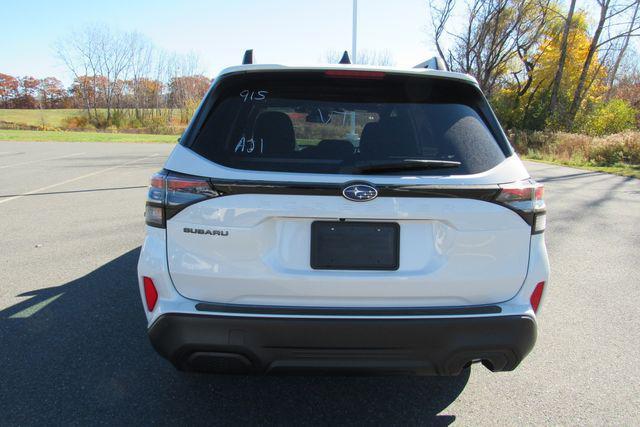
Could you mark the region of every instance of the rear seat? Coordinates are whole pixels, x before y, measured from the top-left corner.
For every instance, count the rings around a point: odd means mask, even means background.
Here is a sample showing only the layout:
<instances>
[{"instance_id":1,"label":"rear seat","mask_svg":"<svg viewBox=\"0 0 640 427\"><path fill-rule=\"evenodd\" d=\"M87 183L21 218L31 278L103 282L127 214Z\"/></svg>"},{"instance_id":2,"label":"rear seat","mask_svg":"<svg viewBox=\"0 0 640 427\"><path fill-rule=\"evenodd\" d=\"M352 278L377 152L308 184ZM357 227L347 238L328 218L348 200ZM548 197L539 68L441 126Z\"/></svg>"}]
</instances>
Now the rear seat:
<instances>
[{"instance_id":1,"label":"rear seat","mask_svg":"<svg viewBox=\"0 0 640 427\"><path fill-rule=\"evenodd\" d=\"M261 113L256 119L254 127L253 137L257 144L262 139L262 150L261 154L268 156L273 156L286 155L294 152L295 148L295 135L292 122L288 115L282 112L276 111L267 111Z\"/></svg>"},{"instance_id":2,"label":"rear seat","mask_svg":"<svg viewBox=\"0 0 640 427\"><path fill-rule=\"evenodd\" d=\"M414 157L419 155L417 140L410 122L407 118L399 117L392 117L376 122L368 123L363 129L360 141L360 153L365 157L389 157L392 153L394 157L403 156L410 157Z\"/></svg>"}]
</instances>

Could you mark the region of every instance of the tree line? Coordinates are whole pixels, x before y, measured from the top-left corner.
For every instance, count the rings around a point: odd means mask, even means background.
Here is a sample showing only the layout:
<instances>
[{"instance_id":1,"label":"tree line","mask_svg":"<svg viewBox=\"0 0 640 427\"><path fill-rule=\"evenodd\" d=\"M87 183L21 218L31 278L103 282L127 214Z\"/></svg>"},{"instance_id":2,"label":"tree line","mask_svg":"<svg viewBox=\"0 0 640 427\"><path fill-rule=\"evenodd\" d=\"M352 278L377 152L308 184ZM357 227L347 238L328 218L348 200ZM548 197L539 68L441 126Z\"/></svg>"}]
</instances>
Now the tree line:
<instances>
[{"instance_id":1,"label":"tree line","mask_svg":"<svg viewBox=\"0 0 640 427\"><path fill-rule=\"evenodd\" d=\"M640 0L568 0L432 0L429 4L431 29L434 45L449 69L474 76L494 107L503 125L508 129L533 130L553 130L599 134L605 134L638 127L640 103L640 71L633 40L640 35ZM197 56L170 53L157 48L145 36L135 32L118 32L104 26L91 26L74 32L56 42L54 51L73 77L73 83L67 88L56 78L15 77L0 73L0 108L78 108L84 110L84 117L94 128L121 127L126 111L125 126L148 127L148 123L175 122L186 123L211 82L199 69ZM356 63L392 64L393 60L389 52L362 51ZM337 63L337 52L327 52L326 58Z\"/></svg>"},{"instance_id":2,"label":"tree line","mask_svg":"<svg viewBox=\"0 0 640 427\"><path fill-rule=\"evenodd\" d=\"M38 79L31 76L17 77L0 73L0 108L75 108L84 110L83 121L96 128L117 127L147 127L149 123L170 122L185 124L211 84L211 79L203 75L199 68L199 58L194 54L179 54L167 52L156 47L142 34L135 32L117 32L105 26L88 26L57 41L54 47L56 57L65 65L74 79L70 87L65 87L59 79L52 77Z\"/></svg>"},{"instance_id":3,"label":"tree line","mask_svg":"<svg viewBox=\"0 0 640 427\"><path fill-rule=\"evenodd\" d=\"M633 49L631 41L640 35L640 0L588 0L581 3L579 8L576 0L468 0L463 3L455 0L436 0L429 3L432 35L435 47L450 69L473 75L492 102L503 124L508 128L534 130L548 129L602 134L637 126L640 103L640 73L638 69L637 53Z\"/></svg>"},{"instance_id":4,"label":"tree line","mask_svg":"<svg viewBox=\"0 0 640 427\"><path fill-rule=\"evenodd\" d=\"M33 76L15 77L4 73L0 73L0 108L22 108L26 109L43 108L72 108L72 102L69 92L60 80L55 77L48 77L41 79L34 78Z\"/></svg>"},{"instance_id":5,"label":"tree line","mask_svg":"<svg viewBox=\"0 0 640 427\"><path fill-rule=\"evenodd\" d=\"M165 108L183 108L189 99L200 99L209 87L211 80L203 75L181 76L171 77L168 82L144 77L133 80L119 80L109 83L104 76L93 76L85 75L76 77L71 86L67 87L56 77L47 77L40 79L30 76L17 77L8 74L0 73L0 108L31 109L86 108L90 110L112 108L142 109ZM111 100L107 96L109 84L113 86L113 96Z\"/></svg>"}]
</instances>

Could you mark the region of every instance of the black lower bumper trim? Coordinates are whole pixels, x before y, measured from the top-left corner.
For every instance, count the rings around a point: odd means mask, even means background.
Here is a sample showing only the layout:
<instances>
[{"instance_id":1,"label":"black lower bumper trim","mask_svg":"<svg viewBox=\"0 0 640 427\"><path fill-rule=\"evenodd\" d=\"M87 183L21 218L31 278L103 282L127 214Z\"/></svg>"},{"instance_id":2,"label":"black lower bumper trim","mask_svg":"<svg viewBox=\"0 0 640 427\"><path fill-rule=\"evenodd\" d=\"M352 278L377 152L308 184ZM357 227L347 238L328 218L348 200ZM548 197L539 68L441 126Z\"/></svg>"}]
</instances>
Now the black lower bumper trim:
<instances>
[{"instance_id":1,"label":"black lower bumper trim","mask_svg":"<svg viewBox=\"0 0 640 427\"><path fill-rule=\"evenodd\" d=\"M404 373L456 375L472 362L481 361L493 371L512 371L530 351L536 340L536 321L529 316L499 316L466 318L398 319L274 318L207 315L165 314L158 318L148 331L152 346L179 369L223 373L260 373L313 371L318 372L381 373Z\"/></svg>"}]
</instances>

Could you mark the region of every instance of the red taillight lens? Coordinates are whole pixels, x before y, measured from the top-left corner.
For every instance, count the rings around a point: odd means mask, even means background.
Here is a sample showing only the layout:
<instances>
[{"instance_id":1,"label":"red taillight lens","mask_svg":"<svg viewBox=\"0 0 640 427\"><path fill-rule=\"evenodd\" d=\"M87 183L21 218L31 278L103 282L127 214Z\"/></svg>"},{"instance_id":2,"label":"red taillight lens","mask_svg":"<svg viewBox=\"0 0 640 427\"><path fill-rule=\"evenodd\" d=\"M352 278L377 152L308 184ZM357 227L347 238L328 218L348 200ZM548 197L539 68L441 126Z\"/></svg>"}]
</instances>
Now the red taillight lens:
<instances>
[{"instance_id":1,"label":"red taillight lens","mask_svg":"<svg viewBox=\"0 0 640 427\"><path fill-rule=\"evenodd\" d=\"M536 312L537 313L542 296L545 284L545 282L539 282L536 286L530 298L530 303L535 313Z\"/></svg>"},{"instance_id":2,"label":"red taillight lens","mask_svg":"<svg viewBox=\"0 0 640 427\"><path fill-rule=\"evenodd\" d=\"M532 187L514 187L512 188L506 187L502 188L498 199L505 202L530 201L532 200Z\"/></svg>"},{"instance_id":3,"label":"red taillight lens","mask_svg":"<svg viewBox=\"0 0 640 427\"><path fill-rule=\"evenodd\" d=\"M372 71L348 70L328 70L323 73L326 77L343 78L370 79L378 80L382 79L386 76L384 72Z\"/></svg>"},{"instance_id":4,"label":"red taillight lens","mask_svg":"<svg viewBox=\"0 0 640 427\"><path fill-rule=\"evenodd\" d=\"M147 308L149 312L153 311L157 302L158 294L152 279L148 277L143 277L143 281L144 291Z\"/></svg>"},{"instance_id":5,"label":"red taillight lens","mask_svg":"<svg viewBox=\"0 0 640 427\"><path fill-rule=\"evenodd\" d=\"M500 185L500 191L494 200L516 211L532 228L532 234L542 233L546 226L546 207L543 199L544 189L543 185L533 180L525 180L512 183Z\"/></svg>"},{"instance_id":6,"label":"red taillight lens","mask_svg":"<svg viewBox=\"0 0 640 427\"><path fill-rule=\"evenodd\" d=\"M512 183L500 185L501 190L496 200L507 203L512 202L531 202L542 201L543 197L544 189L543 185L533 180L525 180Z\"/></svg>"},{"instance_id":7,"label":"red taillight lens","mask_svg":"<svg viewBox=\"0 0 640 427\"><path fill-rule=\"evenodd\" d=\"M535 189L535 200L541 200L543 199L544 191L544 186L541 184L537 184L537 186Z\"/></svg>"},{"instance_id":8,"label":"red taillight lens","mask_svg":"<svg viewBox=\"0 0 640 427\"><path fill-rule=\"evenodd\" d=\"M218 196L217 192L213 191L209 183L206 179L198 177L172 176L170 174L167 178L167 196L166 201L168 206L181 205L185 203L189 203L200 200L204 198Z\"/></svg>"},{"instance_id":9,"label":"red taillight lens","mask_svg":"<svg viewBox=\"0 0 640 427\"><path fill-rule=\"evenodd\" d=\"M167 182L166 201L166 220L170 219L187 206L206 199L216 197L220 194L213 189L208 180L204 178L193 176L168 174L166 181Z\"/></svg>"},{"instance_id":10,"label":"red taillight lens","mask_svg":"<svg viewBox=\"0 0 640 427\"><path fill-rule=\"evenodd\" d=\"M164 175L160 173L155 173L157 174L152 175L151 179L150 188L153 189L164 189L165 183L165 177Z\"/></svg>"}]
</instances>

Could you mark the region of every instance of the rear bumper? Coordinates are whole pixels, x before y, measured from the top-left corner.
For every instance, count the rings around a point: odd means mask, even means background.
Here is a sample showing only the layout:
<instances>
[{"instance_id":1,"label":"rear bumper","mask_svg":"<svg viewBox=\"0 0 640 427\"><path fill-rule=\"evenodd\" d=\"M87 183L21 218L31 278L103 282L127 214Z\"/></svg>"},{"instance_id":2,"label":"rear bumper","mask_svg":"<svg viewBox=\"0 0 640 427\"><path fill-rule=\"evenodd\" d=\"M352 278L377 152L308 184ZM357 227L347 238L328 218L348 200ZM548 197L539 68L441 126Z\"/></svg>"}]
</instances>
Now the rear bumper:
<instances>
[{"instance_id":1,"label":"rear bumper","mask_svg":"<svg viewBox=\"0 0 640 427\"><path fill-rule=\"evenodd\" d=\"M252 317L200 314L162 314L150 327L148 333L153 347L179 369L220 373L269 373L299 371L338 371L362 373L408 373L446 375L456 375L472 361L480 361L493 371L512 371L532 349L536 339L536 321L527 315L437 318L351 318Z\"/></svg>"}]
</instances>

